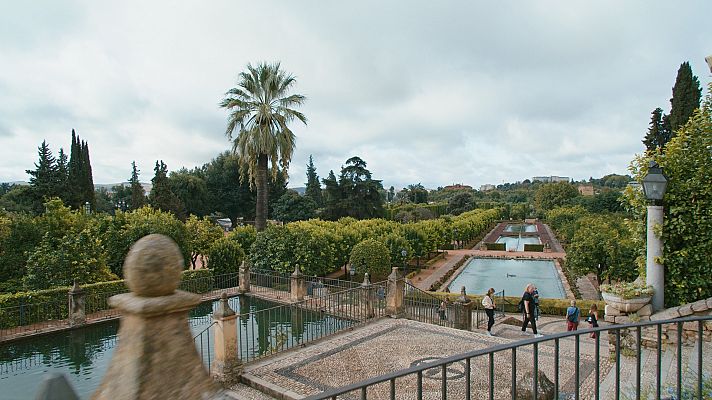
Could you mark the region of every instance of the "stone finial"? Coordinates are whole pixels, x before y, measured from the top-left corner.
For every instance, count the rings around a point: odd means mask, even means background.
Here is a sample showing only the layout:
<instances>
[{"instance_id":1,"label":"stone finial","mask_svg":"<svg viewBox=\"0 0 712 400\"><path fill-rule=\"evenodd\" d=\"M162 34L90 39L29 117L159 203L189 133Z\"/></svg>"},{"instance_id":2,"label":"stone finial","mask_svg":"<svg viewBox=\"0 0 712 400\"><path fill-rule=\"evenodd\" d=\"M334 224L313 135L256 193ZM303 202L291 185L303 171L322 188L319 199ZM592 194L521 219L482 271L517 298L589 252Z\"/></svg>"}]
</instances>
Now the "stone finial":
<instances>
[{"instance_id":1,"label":"stone finial","mask_svg":"<svg viewBox=\"0 0 712 400\"><path fill-rule=\"evenodd\" d=\"M228 301L227 294L223 292L221 296L220 302L217 308L213 314L214 318L224 318L230 316L235 315L235 311L230 307Z\"/></svg>"},{"instance_id":2,"label":"stone finial","mask_svg":"<svg viewBox=\"0 0 712 400\"><path fill-rule=\"evenodd\" d=\"M183 257L178 246L173 240L166 236L158 234L151 234L140 239L132 246L125 260L123 268L126 284L132 292L141 297L157 297L173 294L179 285L184 264Z\"/></svg>"},{"instance_id":3,"label":"stone finial","mask_svg":"<svg viewBox=\"0 0 712 400\"><path fill-rule=\"evenodd\" d=\"M388 277L389 280L397 280L401 278L400 275L399 268L397 267L392 267L392 271L390 275Z\"/></svg>"},{"instance_id":4,"label":"stone finial","mask_svg":"<svg viewBox=\"0 0 712 400\"><path fill-rule=\"evenodd\" d=\"M75 294L82 293L83 291L83 290L76 279L74 279L73 285L69 292L71 294Z\"/></svg>"},{"instance_id":5,"label":"stone finial","mask_svg":"<svg viewBox=\"0 0 712 400\"><path fill-rule=\"evenodd\" d=\"M464 303L465 303L472 301L468 298L466 294L466 290L465 286L462 286L461 288L460 295L457 300L458 301Z\"/></svg>"},{"instance_id":6,"label":"stone finial","mask_svg":"<svg viewBox=\"0 0 712 400\"><path fill-rule=\"evenodd\" d=\"M71 385L67 380L65 374L49 373L44 379L40 386L35 399L38 400L52 400L56 399L71 400L79 400L79 398L74 391Z\"/></svg>"},{"instance_id":7,"label":"stone finial","mask_svg":"<svg viewBox=\"0 0 712 400\"><path fill-rule=\"evenodd\" d=\"M362 285L364 287L366 287L371 286L370 277L369 279L369 274L366 272L364 275L364 279Z\"/></svg>"},{"instance_id":8,"label":"stone finial","mask_svg":"<svg viewBox=\"0 0 712 400\"><path fill-rule=\"evenodd\" d=\"M299 264L295 264L295 268L293 273L292 276L301 276L302 274Z\"/></svg>"}]
</instances>

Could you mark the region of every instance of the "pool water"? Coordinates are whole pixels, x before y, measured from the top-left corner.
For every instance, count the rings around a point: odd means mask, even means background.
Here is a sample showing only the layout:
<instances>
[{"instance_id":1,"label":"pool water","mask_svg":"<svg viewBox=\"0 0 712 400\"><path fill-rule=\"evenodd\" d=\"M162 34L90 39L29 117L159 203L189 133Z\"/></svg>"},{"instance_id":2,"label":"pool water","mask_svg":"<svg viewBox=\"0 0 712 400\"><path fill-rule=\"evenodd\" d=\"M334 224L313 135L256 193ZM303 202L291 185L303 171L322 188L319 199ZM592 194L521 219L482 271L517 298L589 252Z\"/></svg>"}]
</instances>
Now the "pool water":
<instances>
[{"instance_id":1,"label":"pool water","mask_svg":"<svg viewBox=\"0 0 712 400\"><path fill-rule=\"evenodd\" d=\"M519 237L501 236L497 239L496 243L505 243L507 251L524 251L524 244L541 244L540 238L536 237Z\"/></svg>"},{"instance_id":2,"label":"pool water","mask_svg":"<svg viewBox=\"0 0 712 400\"><path fill-rule=\"evenodd\" d=\"M108 367L118 340L117 336L119 321L115 320L77 329L38 336L0 345L0 399L20 399L33 398L46 373L64 373L81 399L88 399L99 385ZM304 312L293 316L287 307L270 314L270 321L265 321L264 313L252 314L246 313L275 307L279 305L249 296L240 296L229 299L230 306L238 313L243 309L243 314L240 318L241 358L246 359L265 354L272 350L277 334L282 335L279 340L298 343L310 335L323 334L323 330L336 330L352 322L316 313ZM218 301L203 303L191 311L189 321L190 328L194 336L212 324L211 314ZM202 356L207 366L208 356L207 350ZM209 332L211 344L213 332Z\"/></svg>"},{"instance_id":3,"label":"pool water","mask_svg":"<svg viewBox=\"0 0 712 400\"><path fill-rule=\"evenodd\" d=\"M505 227L504 232L509 232L518 233L522 232L533 233L538 232L537 227L535 224L509 224Z\"/></svg>"},{"instance_id":4,"label":"pool water","mask_svg":"<svg viewBox=\"0 0 712 400\"><path fill-rule=\"evenodd\" d=\"M463 270L449 285L449 291L457 293L464 285L468 294L485 294L490 287L498 291L504 290L506 296L521 296L527 283L533 283L538 289L541 298L566 298L566 294L553 261L549 260L492 259L484 258L475 258L470 260Z\"/></svg>"}]
</instances>

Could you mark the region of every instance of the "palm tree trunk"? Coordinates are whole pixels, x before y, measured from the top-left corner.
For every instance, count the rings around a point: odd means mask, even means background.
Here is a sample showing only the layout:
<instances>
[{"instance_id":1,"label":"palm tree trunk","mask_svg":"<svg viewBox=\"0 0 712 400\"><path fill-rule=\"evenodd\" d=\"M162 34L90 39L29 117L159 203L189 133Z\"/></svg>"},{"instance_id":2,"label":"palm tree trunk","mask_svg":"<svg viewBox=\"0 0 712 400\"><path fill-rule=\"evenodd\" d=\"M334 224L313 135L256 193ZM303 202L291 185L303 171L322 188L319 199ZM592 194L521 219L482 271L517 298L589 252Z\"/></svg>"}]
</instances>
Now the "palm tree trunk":
<instances>
[{"instance_id":1,"label":"palm tree trunk","mask_svg":"<svg viewBox=\"0 0 712 400\"><path fill-rule=\"evenodd\" d=\"M256 190L257 194L256 199L256 204L255 227L258 233L266 228L267 210L268 195L267 190L267 164L268 160L266 154L260 154L258 157L256 176Z\"/></svg>"}]
</instances>

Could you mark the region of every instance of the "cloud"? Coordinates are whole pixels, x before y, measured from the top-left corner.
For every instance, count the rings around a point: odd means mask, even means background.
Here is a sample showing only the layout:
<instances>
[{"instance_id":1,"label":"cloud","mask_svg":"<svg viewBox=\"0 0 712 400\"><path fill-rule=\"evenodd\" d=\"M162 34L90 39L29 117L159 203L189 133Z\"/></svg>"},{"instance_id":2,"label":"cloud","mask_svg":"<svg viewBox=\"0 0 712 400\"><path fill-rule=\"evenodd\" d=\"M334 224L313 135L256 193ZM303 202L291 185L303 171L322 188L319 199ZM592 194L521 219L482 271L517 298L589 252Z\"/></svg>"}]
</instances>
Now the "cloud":
<instances>
[{"instance_id":1,"label":"cloud","mask_svg":"<svg viewBox=\"0 0 712 400\"><path fill-rule=\"evenodd\" d=\"M95 182L119 182L129 177L131 160L136 160L145 180L150 179L155 161L162 158L171 169L201 165L231 146L224 134L227 114L217 104L248 63L277 60L298 79L296 90L309 98L303 109L310 122L293 126L298 139L290 170L290 186L302 186L310 153L322 178L332 169L337 173L345 160L355 154L366 160L375 177L396 188L419 182L430 188L454 183L479 184L521 180L537 175L567 175L578 179L624 172L634 154L641 151L650 111L658 106L667 109L678 65L688 59L703 84L710 80L703 58L710 53L711 33L703 28L712 6L702 0L685 6L640 1L575 4L560 1L508 4L457 1L444 4L422 1L394 2L215 2L211 4L154 2L104 3L67 1L39 5L20 3L8 5L0 17L0 54L4 54L0 82L0 180L23 180L36 159L36 148L45 138L55 150L68 147L72 127L90 144Z\"/></svg>"}]
</instances>

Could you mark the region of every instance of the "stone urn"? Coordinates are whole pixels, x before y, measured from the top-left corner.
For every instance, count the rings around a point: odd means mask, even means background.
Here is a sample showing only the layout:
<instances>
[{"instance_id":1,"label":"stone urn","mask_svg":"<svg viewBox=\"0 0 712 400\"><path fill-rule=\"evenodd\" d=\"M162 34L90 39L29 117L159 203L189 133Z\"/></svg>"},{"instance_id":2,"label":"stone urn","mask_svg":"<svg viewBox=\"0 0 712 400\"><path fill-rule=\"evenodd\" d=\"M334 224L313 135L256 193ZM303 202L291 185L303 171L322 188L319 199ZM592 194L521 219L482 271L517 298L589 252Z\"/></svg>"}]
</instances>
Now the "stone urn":
<instances>
[{"instance_id":1,"label":"stone urn","mask_svg":"<svg viewBox=\"0 0 712 400\"><path fill-rule=\"evenodd\" d=\"M652 296L644 296L627 299L615 294L605 292L601 292L602 296L606 304L623 313L632 313L636 312L646 305L650 303Z\"/></svg>"}]
</instances>

